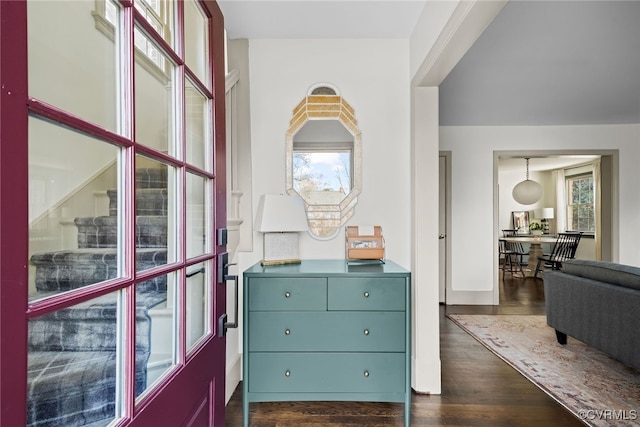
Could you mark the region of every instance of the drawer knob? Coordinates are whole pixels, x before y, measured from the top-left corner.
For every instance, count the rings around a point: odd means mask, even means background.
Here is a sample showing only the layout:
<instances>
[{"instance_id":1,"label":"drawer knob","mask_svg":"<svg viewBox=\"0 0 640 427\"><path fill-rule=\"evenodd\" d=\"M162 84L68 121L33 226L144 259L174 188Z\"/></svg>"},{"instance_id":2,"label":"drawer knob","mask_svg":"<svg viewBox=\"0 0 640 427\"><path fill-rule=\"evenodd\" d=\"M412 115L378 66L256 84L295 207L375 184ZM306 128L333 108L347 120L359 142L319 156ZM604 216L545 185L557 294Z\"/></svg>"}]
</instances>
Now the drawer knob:
<instances>
[{"instance_id":1,"label":"drawer knob","mask_svg":"<svg viewBox=\"0 0 640 427\"><path fill-rule=\"evenodd\" d=\"M291 374L290 370L286 370L284 374L286 378L287 377L290 377L291 375Z\"/></svg>"},{"instance_id":2,"label":"drawer knob","mask_svg":"<svg viewBox=\"0 0 640 427\"><path fill-rule=\"evenodd\" d=\"M367 298L370 296L369 292L364 292L364 297Z\"/></svg>"},{"instance_id":3,"label":"drawer knob","mask_svg":"<svg viewBox=\"0 0 640 427\"><path fill-rule=\"evenodd\" d=\"M364 377L369 377L369 372L368 371L364 371Z\"/></svg>"},{"instance_id":4,"label":"drawer knob","mask_svg":"<svg viewBox=\"0 0 640 427\"><path fill-rule=\"evenodd\" d=\"M368 336L370 332L368 331L370 330L366 329L364 331L364 335L367 336Z\"/></svg>"},{"instance_id":5,"label":"drawer knob","mask_svg":"<svg viewBox=\"0 0 640 427\"><path fill-rule=\"evenodd\" d=\"M284 293L285 298L290 298L291 294L291 293L287 291L287 292Z\"/></svg>"},{"instance_id":6,"label":"drawer knob","mask_svg":"<svg viewBox=\"0 0 640 427\"><path fill-rule=\"evenodd\" d=\"M290 335L291 332L290 329L286 329L284 332L286 336Z\"/></svg>"}]
</instances>

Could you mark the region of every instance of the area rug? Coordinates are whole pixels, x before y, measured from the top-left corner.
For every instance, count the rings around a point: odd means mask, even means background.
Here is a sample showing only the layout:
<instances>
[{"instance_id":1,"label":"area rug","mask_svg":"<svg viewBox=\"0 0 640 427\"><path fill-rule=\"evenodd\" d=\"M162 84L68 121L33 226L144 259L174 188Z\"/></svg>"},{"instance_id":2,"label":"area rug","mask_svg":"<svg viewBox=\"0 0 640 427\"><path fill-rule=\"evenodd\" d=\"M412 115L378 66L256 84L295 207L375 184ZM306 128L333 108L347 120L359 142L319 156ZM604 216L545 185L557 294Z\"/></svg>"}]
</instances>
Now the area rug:
<instances>
[{"instance_id":1,"label":"area rug","mask_svg":"<svg viewBox=\"0 0 640 427\"><path fill-rule=\"evenodd\" d=\"M468 333L587 424L594 426L640 426L640 371L626 366L603 353L569 336L568 344L564 346L557 343L554 329L546 325L546 316L530 315L461 315L449 314L448 317Z\"/></svg>"}]
</instances>

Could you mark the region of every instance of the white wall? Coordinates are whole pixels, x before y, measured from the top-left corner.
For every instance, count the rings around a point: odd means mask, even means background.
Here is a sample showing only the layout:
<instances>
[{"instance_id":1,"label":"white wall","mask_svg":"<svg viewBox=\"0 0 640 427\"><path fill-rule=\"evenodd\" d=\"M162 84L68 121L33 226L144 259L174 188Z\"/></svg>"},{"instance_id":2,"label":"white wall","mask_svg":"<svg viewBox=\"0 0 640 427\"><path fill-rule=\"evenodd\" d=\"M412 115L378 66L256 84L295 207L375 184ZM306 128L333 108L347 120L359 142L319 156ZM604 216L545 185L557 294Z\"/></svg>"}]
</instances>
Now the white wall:
<instances>
[{"instance_id":1,"label":"white wall","mask_svg":"<svg viewBox=\"0 0 640 427\"><path fill-rule=\"evenodd\" d=\"M456 1L443 2L435 1L427 2L410 39L410 66L412 99L411 182L413 186L411 196L407 201L412 211L412 245L413 335L412 386L418 392L437 394L441 393L441 372L439 344L439 258L438 225L439 219L438 192L438 157L439 97L438 86L457 62L504 5L506 1ZM446 257L451 258L448 248Z\"/></svg>"},{"instance_id":2,"label":"white wall","mask_svg":"<svg viewBox=\"0 0 640 427\"><path fill-rule=\"evenodd\" d=\"M528 126L440 127L440 149L452 151L452 180L451 184L452 212L452 231L450 241L452 253L451 284L452 290L447 297L447 304L491 304L497 284L496 245L495 238L499 226L494 211L495 190L494 185L494 151L521 150L577 150L581 149L604 150L619 149L619 158L616 199L618 215L613 222L613 261L640 266L640 217L637 213L640 209L640 170L637 166L640 159L640 125L609 125L605 126Z\"/></svg>"},{"instance_id":3,"label":"white wall","mask_svg":"<svg viewBox=\"0 0 640 427\"><path fill-rule=\"evenodd\" d=\"M412 100L412 145L411 149L412 191L411 197L412 219L412 311L413 318L412 349L412 386L418 393L441 394L441 370L439 340L439 285L440 241L438 237L439 229L439 159L438 144L439 122L439 91L437 87L418 87L413 89Z\"/></svg>"},{"instance_id":4,"label":"white wall","mask_svg":"<svg viewBox=\"0 0 640 427\"><path fill-rule=\"evenodd\" d=\"M294 107L305 97L309 88L315 83L326 82L335 85L345 99L354 109L362 135L362 189L354 214L348 224L380 224L386 239L386 257L409 269L411 248L410 223L410 110L408 56L408 40L249 40L249 84L251 88L250 106L251 122L252 196L253 216L244 220L253 222L259 198L264 193L285 193L285 138ZM306 234L300 234L300 256L304 259L344 258L344 235L341 231L336 238L328 241L318 241ZM238 271L242 272L262 258L262 233L253 232L253 246L246 245L238 255ZM234 354L227 354L228 360L237 360ZM237 351L242 352L240 335ZM233 389L234 385L229 384L228 391ZM228 379L236 377L228 374Z\"/></svg>"},{"instance_id":5,"label":"white wall","mask_svg":"<svg viewBox=\"0 0 640 427\"><path fill-rule=\"evenodd\" d=\"M413 267L414 313L421 312L414 318L413 329L414 341L413 380L417 391L440 393L439 327L438 320L437 241L430 242L429 236L437 236L438 207L430 199L437 200L437 179L423 182L424 168L437 169L437 87L415 94L415 142L411 141L410 92L425 75L436 86L498 12L506 2L461 2L457 1L427 2L411 40L250 40L250 63L253 206L262 193L284 192L284 138L293 107L303 98L311 84L326 81L337 86L345 98L355 109L363 140L363 189L351 224L382 224L387 244L387 257L408 268ZM306 235L301 238L301 258L330 258L345 256L342 237L326 242L318 242ZM254 232L253 251L241 252L238 266L241 271L261 259L262 237ZM458 30L462 34L453 41L453 49L444 49ZM426 238L418 241L412 233L415 229ZM426 112L429 116L425 124L418 114Z\"/></svg>"},{"instance_id":6,"label":"white wall","mask_svg":"<svg viewBox=\"0 0 640 427\"><path fill-rule=\"evenodd\" d=\"M348 224L381 224L385 236L387 257L408 268L410 263L409 208L409 95L408 40L293 40L250 40L249 49L250 67L253 194L255 207L262 193L285 193L285 136L294 107L305 97L310 86L320 82L327 82L336 86L345 100L353 106L362 136L363 168L362 189L354 215ZM301 233L300 252L301 258L344 258L344 234L340 233L336 238L329 241L319 241ZM254 232L254 252L243 254L241 267L247 267L262 257L262 235Z\"/></svg>"}]
</instances>

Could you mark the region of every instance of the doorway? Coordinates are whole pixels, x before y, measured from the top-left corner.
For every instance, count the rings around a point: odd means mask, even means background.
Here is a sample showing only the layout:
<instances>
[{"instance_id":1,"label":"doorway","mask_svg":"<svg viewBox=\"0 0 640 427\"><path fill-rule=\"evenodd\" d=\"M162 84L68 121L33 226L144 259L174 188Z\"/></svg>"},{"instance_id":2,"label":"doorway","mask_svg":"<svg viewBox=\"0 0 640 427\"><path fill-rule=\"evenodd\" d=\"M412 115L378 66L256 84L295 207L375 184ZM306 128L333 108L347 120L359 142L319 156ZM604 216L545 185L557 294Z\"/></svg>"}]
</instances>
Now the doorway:
<instances>
[{"instance_id":1,"label":"doorway","mask_svg":"<svg viewBox=\"0 0 640 427\"><path fill-rule=\"evenodd\" d=\"M545 207L556 215L563 216L563 209L557 209L557 200L558 176L552 171L561 170L564 177L564 171L592 170L594 161L599 163L600 190L596 192L596 209L599 225L594 233L583 235L577 256L578 258L611 261L617 260L618 200L618 150L564 150L560 151L504 151L494 152L495 182L495 237L501 236L501 230L513 228L510 218L512 211L526 211L533 220L540 220L534 216ZM539 181L545 189L542 199L534 205L525 206L517 204L511 194L513 186L525 178L525 157L530 157L531 179ZM551 234L574 228L566 224L566 217L548 220ZM499 289L497 281L494 289Z\"/></svg>"}]
</instances>

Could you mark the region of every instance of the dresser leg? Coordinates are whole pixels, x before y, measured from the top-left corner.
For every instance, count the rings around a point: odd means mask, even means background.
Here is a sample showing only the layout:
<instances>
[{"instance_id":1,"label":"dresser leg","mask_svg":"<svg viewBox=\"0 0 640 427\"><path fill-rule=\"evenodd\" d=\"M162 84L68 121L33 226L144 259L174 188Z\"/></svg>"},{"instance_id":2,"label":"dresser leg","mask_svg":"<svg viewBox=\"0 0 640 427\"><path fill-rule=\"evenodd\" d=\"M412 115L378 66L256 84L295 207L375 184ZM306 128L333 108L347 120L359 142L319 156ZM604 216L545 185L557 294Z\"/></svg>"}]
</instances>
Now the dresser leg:
<instances>
[{"instance_id":1,"label":"dresser leg","mask_svg":"<svg viewBox=\"0 0 640 427\"><path fill-rule=\"evenodd\" d=\"M244 388L243 390L243 419L242 417L243 423L243 427L249 427L249 412L250 404L247 397L247 393L244 393ZM245 385L243 382L243 386Z\"/></svg>"},{"instance_id":2,"label":"dresser leg","mask_svg":"<svg viewBox=\"0 0 640 427\"><path fill-rule=\"evenodd\" d=\"M243 403L243 427L249 427L249 404L247 403Z\"/></svg>"},{"instance_id":3,"label":"dresser leg","mask_svg":"<svg viewBox=\"0 0 640 427\"><path fill-rule=\"evenodd\" d=\"M410 427L411 413L411 402L407 402L409 403L405 403L405 427Z\"/></svg>"}]
</instances>

